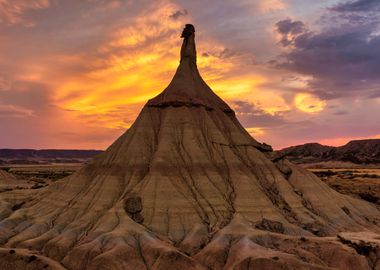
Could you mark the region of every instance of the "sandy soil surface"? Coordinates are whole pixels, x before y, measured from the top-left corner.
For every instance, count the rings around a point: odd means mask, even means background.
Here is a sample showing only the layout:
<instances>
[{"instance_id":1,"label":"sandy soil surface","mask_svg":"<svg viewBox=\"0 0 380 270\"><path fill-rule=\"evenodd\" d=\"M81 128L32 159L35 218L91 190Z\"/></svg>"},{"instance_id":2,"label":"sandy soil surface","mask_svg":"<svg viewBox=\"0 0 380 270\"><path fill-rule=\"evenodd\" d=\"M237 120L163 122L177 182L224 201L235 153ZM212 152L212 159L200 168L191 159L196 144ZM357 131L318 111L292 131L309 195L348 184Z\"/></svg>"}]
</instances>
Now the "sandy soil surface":
<instances>
[{"instance_id":1,"label":"sandy soil surface","mask_svg":"<svg viewBox=\"0 0 380 270\"><path fill-rule=\"evenodd\" d=\"M321 168L318 165L317 168L308 168L308 170L319 176L322 180L332 188L341 193L357 198L363 199L369 202L380 204L380 168L370 166L365 168L361 168L357 166L344 168L340 166L337 168L333 168L329 167ZM27 189L31 188L35 189L44 187L58 180L69 176L83 167L86 164L60 164L38 165L29 164L23 165L13 165L5 168L8 172L15 176L17 180L13 183L12 188L20 189L27 188Z\"/></svg>"},{"instance_id":2,"label":"sandy soil surface","mask_svg":"<svg viewBox=\"0 0 380 270\"><path fill-rule=\"evenodd\" d=\"M372 203L380 204L380 168L356 168L346 169L338 168L340 169L331 168L329 169L308 169L321 178L323 181L336 190L341 193L349 195L354 197L363 199Z\"/></svg>"},{"instance_id":3,"label":"sandy soil surface","mask_svg":"<svg viewBox=\"0 0 380 270\"><path fill-rule=\"evenodd\" d=\"M0 192L18 189L39 189L45 187L58 180L66 177L72 174L77 171L85 165L83 164L59 164L39 165L27 164L23 165L21 164L19 165L13 165L4 167L0 167L4 171L8 173L12 177L8 177L7 181L3 180L0 184Z\"/></svg>"}]
</instances>

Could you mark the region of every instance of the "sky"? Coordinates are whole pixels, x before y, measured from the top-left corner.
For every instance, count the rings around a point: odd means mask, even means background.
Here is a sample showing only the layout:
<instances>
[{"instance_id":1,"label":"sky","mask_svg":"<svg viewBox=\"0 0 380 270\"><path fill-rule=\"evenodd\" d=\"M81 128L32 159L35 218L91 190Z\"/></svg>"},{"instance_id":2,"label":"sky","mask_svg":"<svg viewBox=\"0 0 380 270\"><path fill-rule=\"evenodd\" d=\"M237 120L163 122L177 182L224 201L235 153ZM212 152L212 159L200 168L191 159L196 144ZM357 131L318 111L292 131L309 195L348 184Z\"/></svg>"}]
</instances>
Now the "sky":
<instances>
[{"instance_id":1,"label":"sky","mask_svg":"<svg viewBox=\"0 0 380 270\"><path fill-rule=\"evenodd\" d=\"M147 100L158 94L168 85L179 63L180 33L187 22L195 25L199 69L202 76L212 89L234 109L239 120L253 137L278 149L288 146L310 142L318 142L329 145L342 145L353 139L380 138L380 0L202 0L150 0L0 0L0 148L105 149L130 127Z\"/></svg>"}]
</instances>

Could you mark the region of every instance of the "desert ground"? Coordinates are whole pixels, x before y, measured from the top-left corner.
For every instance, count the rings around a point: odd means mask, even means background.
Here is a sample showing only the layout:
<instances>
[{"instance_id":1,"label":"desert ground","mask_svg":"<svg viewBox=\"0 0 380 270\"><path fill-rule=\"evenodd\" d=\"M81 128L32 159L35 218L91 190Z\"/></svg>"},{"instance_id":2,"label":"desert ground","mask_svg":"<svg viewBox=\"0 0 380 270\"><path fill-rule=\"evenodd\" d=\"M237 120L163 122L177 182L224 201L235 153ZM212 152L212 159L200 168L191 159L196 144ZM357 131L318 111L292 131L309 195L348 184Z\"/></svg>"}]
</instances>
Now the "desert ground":
<instances>
[{"instance_id":1,"label":"desert ground","mask_svg":"<svg viewBox=\"0 0 380 270\"><path fill-rule=\"evenodd\" d=\"M332 188L341 193L345 194L368 201L372 203L380 204L380 168L362 168L340 169L330 168L320 169L316 169L310 168L309 170L318 176L326 183Z\"/></svg>"},{"instance_id":2,"label":"desert ground","mask_svg":"<svg viewBox=\"0 0 380 270\"><path fill-rule=\"evenodd\" d=\"M380 167L353 165L353 168L342 168L338 166L340 168L330 168L325 165L322 169L319 163L314 166L310 165L306 166L308 170L316 175L333 189L343 194L349 195L353 197L362 199L375 204L380 204ZM43 165L23 164L3 166L0 168L7 171L16 176L18 183L12 187L18 189L29 188L33 189L42 188L56 181L63 179L81 169L86 163L71 163L69 164L47 164Z\"/></svg>"},{"instance_id":3,"label":"desert ground","mask_svg":"<svg viewBox=\"0 0 380 270\"><path fill-rule=\"evenodd\" d=\"M14 189L39 189L45 187L54 182L58 180L68 176L72 174L84 166L84 163L77 163L75 164L53 164L37 165L29 164L9 165L1 166L0 169L4 170L14 176L15 176L15 180L13 182L0 185L0 192L4 191L8 191Z\"/></svg>"},{"instance_id":4,"label":"desert ground","mask_svg":"<svg viewBox=\"0 0 380 270\"><path fill-rule=\"evenodd\" d=\"M341 193L356 198L362 199L374 204L379 208L380 206L380 168L341 168L313 168L308 167L308 171L313 173L335 190ZM73 164L54 164L36 165L24 164L2 166L0 169L7 172L14 177L12 185L5 186L0 186L0 193L15 190L19 190L33 194L33 190L38 189L42 191L55 182L65 182L69 176L79 171L86 166L86 163L77 163ZM321 254L324 260L329 257L329 265L341 269L345 268L346 259L343 260L343 265L332 256L325 255L331 251L333 254L337 244L334 239L330 243L321 241L317 238L310 237L306 238L272 236L274 242L268 246L275 245L273 248L287 250L293 246L298 248L305 249L305 252L318 253L321 247L326 248L326 252ZM34 269L65 269L57 262L27 249L18 249L0 248L0 258L13 261L10 269L17 269L24 267L25 262ZM369 233L361 233L359 239L357 234L344 233L340 233L337 237L341 242L355 249L358 254L366 255L369 267L376 265L376 259L372 260L371 255L377 248L373 246L377 235ZM276 224L269 220L264 219L261 223L256 225L256 229L279 233L280 224ZM276 269L282 265L276 263L283 254L274 252L273 254L269 252L266 256L274 263L269 265L263 264L266 269ZM361 268L366 269L366 262L361 257L357 257L355 263ZM265 241L265 237L263 233L255 236L260 241ZM12 208L16 210L24 205L17 204ZM357 256L352 254L339 254L339 256ZM311 250L310 245L316 245L316 250ZM367 246L366 237L369 242L371 246Z\"/></svg>"}]
</instances>

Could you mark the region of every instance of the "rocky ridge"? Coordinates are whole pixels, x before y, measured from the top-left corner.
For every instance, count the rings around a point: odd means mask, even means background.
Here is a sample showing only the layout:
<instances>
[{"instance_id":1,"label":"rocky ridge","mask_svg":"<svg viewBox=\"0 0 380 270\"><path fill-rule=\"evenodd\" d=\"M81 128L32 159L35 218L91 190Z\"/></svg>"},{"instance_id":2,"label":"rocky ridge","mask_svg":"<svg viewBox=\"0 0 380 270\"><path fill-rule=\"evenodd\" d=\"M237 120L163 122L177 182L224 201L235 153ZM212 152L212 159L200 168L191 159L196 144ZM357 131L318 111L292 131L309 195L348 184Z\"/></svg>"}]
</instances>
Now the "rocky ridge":
<instances>
[{"instance_id":1,"label":"rocky ridge","mask_svg":"<svg viewBox=\"0 0 380 270\"><path fill-rule=\"evenodd\" d=\"M380 139L367 139L365 140L355 140L350 142L343 146L337 147L327 146L316 143L310 143L290 147L277 151L280 154L286 157L293 162L298 164L313 163L333 161L347 162L355 164L361 164L365 165L372 164L380 165Z\"/></svg>"}]
</instances>

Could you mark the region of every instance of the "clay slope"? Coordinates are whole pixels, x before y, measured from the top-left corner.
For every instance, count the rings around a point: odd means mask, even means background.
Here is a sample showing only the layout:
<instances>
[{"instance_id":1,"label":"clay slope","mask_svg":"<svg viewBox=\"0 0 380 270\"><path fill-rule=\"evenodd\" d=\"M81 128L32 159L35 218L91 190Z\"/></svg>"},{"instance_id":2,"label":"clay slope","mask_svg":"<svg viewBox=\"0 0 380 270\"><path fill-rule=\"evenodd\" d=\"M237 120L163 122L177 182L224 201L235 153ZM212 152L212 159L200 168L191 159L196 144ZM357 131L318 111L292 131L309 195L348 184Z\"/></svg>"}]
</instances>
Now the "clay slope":
<instances>
[{"instance_id":1,"label":"clay slope","mask_svg":"<svg viewBox=\"0 0 380 270\"><path fill-rule=\"evenodd\" d=\"M193 29L189 26L185 29L180 65L172 81L162 94L151 100L144 107L132 127L91 163L75 174L26 196L19 190L1 194L0 223L0 269L24 269L13 263L13 256L19 255L28 269L40 269L42 262L53 269L286 269L372 269L369 260L335 236L341 231L350 231L357 237L363 231L379 233L380 214L376 207L368 203L339 194L320 181L316 176L282 159L270 160L266 155L267 148L256 141L244 130L227 104L215 95L201 78L196 67L196 54ZM36 257L33 261L22 253L26 249ZM11 208L21 200L26 202L18 209ZM53 259L54 264L46 262Z\"/></svg>"},{"instance_id":2,"label":"clay slope","mask_svg":"<svg viewBox=\"0 0 380 270\"><path fill-rule=\"evenodd\" d=\"M309 163L325 162L330 161L348 162L356 164L380 164L380 139L369 139L365 140L357 140L351 141L345 145L338 147L326 146L316 143L309 143L307 144L289 147L278 151L281 155L284 155L292 161L300 164Z\"/></svg>"},{"instance_id":3,"label":"clay slope","mask_svg":"<svg viewBox=\"0 0 380 270\"><path fill-rule=\"evenodd\" d=\"M10 173L9 173L4 170L3 171L0 167L0 192L7 188L9 186L13 185L17 183L16 180L15 176Z\"/></svg>"},{"instance_id":4,"label":"clay slope","mask_svg":"<svg viewBox=\"0 0 380 270\"><path fill-rule=\"evenodd\" d=\"M14 179L15 177L11 174L7 172L4 170L0 169L0 181L6 179Z\"/></svg>"}]
</instances>

